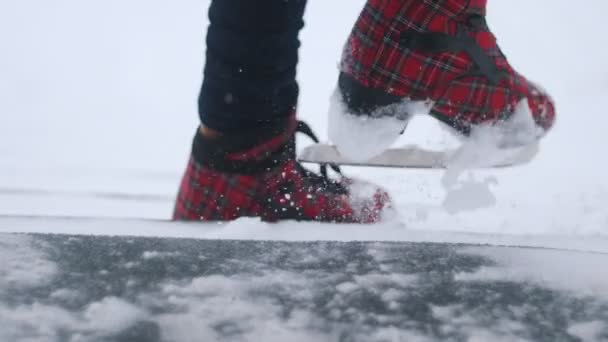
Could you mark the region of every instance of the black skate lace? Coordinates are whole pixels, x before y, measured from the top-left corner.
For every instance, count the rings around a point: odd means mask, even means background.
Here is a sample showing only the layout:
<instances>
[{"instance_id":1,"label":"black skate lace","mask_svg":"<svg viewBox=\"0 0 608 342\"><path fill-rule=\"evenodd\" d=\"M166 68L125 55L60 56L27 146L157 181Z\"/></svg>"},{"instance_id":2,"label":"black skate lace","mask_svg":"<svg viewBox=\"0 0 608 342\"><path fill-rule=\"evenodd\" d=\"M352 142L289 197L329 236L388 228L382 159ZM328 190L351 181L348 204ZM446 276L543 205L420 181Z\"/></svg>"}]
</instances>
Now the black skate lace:
<instances>
[{"instance_id":1,"label":"black skate lace","mask_svg":"<svg viewBox=\"0 0 608 342\"><path fill-rule=\"evenodd\" d=\"M306 169L300 162L296 162L298 171L313 184L320 186L328 191L339 193L346 193L347 191L344 185L330 177L328 173L328 168L331 168L335 172L341 176L344 175L338 165L330 163L321 163L319 174ZM320 141L309 125L302 121L297 121L296 133L301 133L307 136L316 143L320 143Z\"/></svg>"}]
</instances>

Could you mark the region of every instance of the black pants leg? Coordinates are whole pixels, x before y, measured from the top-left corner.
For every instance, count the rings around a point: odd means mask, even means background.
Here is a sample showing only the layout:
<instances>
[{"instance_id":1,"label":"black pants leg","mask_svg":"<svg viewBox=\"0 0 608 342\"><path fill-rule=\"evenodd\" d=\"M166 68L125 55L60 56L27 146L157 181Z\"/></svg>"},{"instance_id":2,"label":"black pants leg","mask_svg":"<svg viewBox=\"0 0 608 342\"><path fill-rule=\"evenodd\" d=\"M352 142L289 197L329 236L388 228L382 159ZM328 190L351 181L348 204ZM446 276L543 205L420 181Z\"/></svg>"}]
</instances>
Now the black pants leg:
<instances>
[{"instance_id":1,"label":"black pants leg","mask_svg":"<svg viewBox=\"0 0 608 342\"><path fill-rule=\"evenodd\" d=\"M298 49L300 45L298 34L303 25L303 14L307 0L213 0L209 10L210 25L207 34L207 48L204 78L199 99L199 112L202 123L209 128L224 132L233 132L254 128L260 125L275 123L288 117L292 114L296 107L299 90L295 77L298 60Z\"/></svg>"}]
</instances>

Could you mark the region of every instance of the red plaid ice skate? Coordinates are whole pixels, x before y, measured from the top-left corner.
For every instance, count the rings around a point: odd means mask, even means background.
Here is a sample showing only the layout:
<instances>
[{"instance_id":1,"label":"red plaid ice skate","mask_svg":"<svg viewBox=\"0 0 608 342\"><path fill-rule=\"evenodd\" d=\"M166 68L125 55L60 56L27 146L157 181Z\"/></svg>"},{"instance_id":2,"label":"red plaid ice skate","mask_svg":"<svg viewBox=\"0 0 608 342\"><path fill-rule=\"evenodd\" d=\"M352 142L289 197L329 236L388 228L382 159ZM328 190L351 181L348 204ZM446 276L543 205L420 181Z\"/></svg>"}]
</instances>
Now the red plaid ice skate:
<instances>
[{"instance_id":1,"label":"red plaid ice skate","mask_svg":"<svg viewBox=\"0 0 608 342\"><path fill-rule=\"evenodd\" d=\"M432 100L434 104L430 114L467 135L473 125L493 123L508 119L522 99L527 99L532 116L537 125L548 131L555 121L554 105L548 95L515 71L510 65L498 46L485 21L486 0L368 0L346 44L342 65L341 86L343 93L353 87L362 87L372 92L381 92L386 95L367 95L381 105L387 100L395 102L405 99L420 101Z\"/></svg>"},{"instance_id":2,"label":"red plaid ice skate","mask_svg":"<svg viewBox=\"0 0 608 342\"><path fill-rule=\"evenodd\" d=\"M390 199L384 191L370 184L345 178L338 181L330 179L325 172L322 176L308 171L295 160L295 150L294 135L296 128L296 120L290 120L286 127L233 135L210 140L206 139L197 133L193 146L193 152L181 184L175 207L174 219L181 220L222 221L235 219L241 217L259 217L264 221L293 220L306 220L330 222L361 223L372 223L378 221L384 208L390 206ZM304 131L310 131L304 124L299 124L299 128Z\"/></svg>"}]
</instances>

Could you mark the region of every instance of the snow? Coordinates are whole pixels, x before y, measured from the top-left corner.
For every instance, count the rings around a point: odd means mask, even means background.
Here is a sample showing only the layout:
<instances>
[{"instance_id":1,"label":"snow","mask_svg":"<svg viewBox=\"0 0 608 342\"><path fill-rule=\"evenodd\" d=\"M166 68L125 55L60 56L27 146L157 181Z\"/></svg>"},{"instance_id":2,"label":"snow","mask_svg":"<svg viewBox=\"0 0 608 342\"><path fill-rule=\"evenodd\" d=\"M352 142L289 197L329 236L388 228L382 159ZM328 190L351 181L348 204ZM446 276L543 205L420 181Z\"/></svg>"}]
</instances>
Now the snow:
<instances>
[{"instance_id":1,"label":"snow","mask_svg":"<svg viewBox=\"0 0 608 342\"><path fill-rule=\"evenodd\" d=\"M446 187L446 196L443 202L443 207L448 213L453 215L459 212L463 212L486 208L490 208L495 205L497 200L491 189L491 185L497 185L497 181L495 178L489 177L481 181L475 179L473 175L469 172L467 180L455 181L453 187Z\"/></svg>"},{"instance_id":2,"label":"snow","mask_svg":"<svg viewBox=\"0 0 608 342\"><path fill-rule=\"evenodd\" d=\"M288 241L333 241L424 242L462 244L487 244L495 246L508 246L539 247L603 253L608 253L608 237L601 235L546 234L534 232L515 234L495 233L459 232L430 225L428 230L411 229L397 219L380 225L346 225L286 222L281 224L267 224L258 219L244 218L228 223L174 223L150 220L82 218L54 218L48 217L36 218L18 217L0 217L0 233L14 232L29 233L49 232L72 235L164 237L221 240Z\"/></svg>"},{"instance_id":3,"label":"snow","mask_svg":"<svg viewBox=\"0 0 608 342\"><path fill-rule=\"evenodd\" d=\"M359 116L348 111L338 90L335 90L330 100L327 123L329 138L336 146L342 155L354 161L365 161L377 156L392 145L406 128L411 116L418 114L428 114L431 106L423 101L411 101L405 100L399 103L383 107L367 116ZM404 118L403 113L410 114Z\"/></svg>"},{"instance_id":4,"label":"snow","mask_svg":"<svg viewBox=\"0 0 608 342\"><path fill-rule=\"evenodd\" d=\"M46 261L41 252L34 250L31 246L31 240L26 237L20 236L7 236L0 241L0 272L0 295L4 295L7 291L17 288L27 288L39 286L43 284L56 273L56 267L53 263Z\"/></svg>"},{"instance_id":5,"label":"snow","mask_svg":"<svg viewBox=\"0 0 608 342\"><path fill-rule=\"evenodd\" d=\"M113 297L106 297L100 301L92 304L87 307L83 313L84 319L90 322L89 329L100 331L114 332L125 329L144 317L145 313L140 309L129 303L119 298Z\"/></svg>"},{"instance_id":6,"label":"snow","mask_svg":"<svg viewBox=\"0 0 608 342\"><path fill-rule=\"evenodd\" d=\"M569 327L568 332L574 336L579 338L583 341L599 341L601 337L602 329L606 328L605 327L605 323L598 321L591 322L586 322L575 325Z\"/></svg>"},{"instance_id":7,"label":"snow","mask_svg":"<svg viewBox=\"0 0 608 342\"><path fill-rule=\"evenodd\" d=\"M91 335L99 337L128 327L142 315L141 311L132 305L119 298L109 297L91 304L80 313L72 312L55 306L37 302L13 306L6 304L6 296L10 296L12 290L23 291L29 289L33 290L44 287L52 282L57 274L57 265L48 259L38 246L33 246L33 238L21 235L3 236L0 246L0 257L3 261L0 265L0 318L2 328L0 332L0 341L13 341L17 339L27 341L61 341L61 331L67 329L78 331L90 336L72 339L73 342L92 340ZM51 297L68 302L79 294L64 288L51 293Z\"/></svg>"},{"instance_id":8,"label":"snow","mask_svg":"<svg viewBox=\"0 0 608 342\"><path fill-rule=\"evenodd\" d=\"M117 298L104 298L103 300L92 304L82 312L73 312L54 306L37 303L29 305L22 305L12 308L0 306L0 320L3 324L3 329L0 329L0 339L4 341L53 342L63 341L62 336L62 331L77 331L69 342L97 341L129 326L142 317L142 312L131 304Z\"/></svg>"},{"instance_id":9,"label":"snow","mask_svg":"<svg viewBox=\"0 0 608 342\"><path fill-rule=\"evenodd\" d=\"M149 251L145 251L142 255L143 260L144 259L150 259L165 258L178 255L180 254L177 252L167 252Z\"/></svg>"},{"instance_id":10,"label":"snow","mask_svg":"<svg viewBox=\"0 0 608 342\"><path fill-rule=\"evenodd\" d=\"M204 33L208 1L128 1L83 2L64 0L49 2L31 0L0 3L0 41L4 42L0 67L0 215L48 215L146 218L161 219L170 217L175 191L189 152L191 136L197 123L196 102L204 56ZM557 102L558 124L542 143L540 155L529 165L509 169L460 171L446 190L441 171L346 168L347 174L381 183L392 194L399 215L376 227L329 227L325 225L285 223L270 226L251 219L203 230L191 225L152 224L123 221L108 224L85 221L45 221L7 218L0 221L1 231L118 234L226 238L310 240L333 239L488 241L554 246L573 249L606 250L604 241L608 236L608 178L604 176L607 164L602 147L606 145L608 122L603 105L608 91L608 48L601 44L606 33L603 23L608 4L600 0L586 0L579 5L587 9L584 16L572 16L572 2L567 0L489 2L489 21L515 68L544 86ZM363 2L359 0L347 4L309 2L298 77L302 88L299 112L322 136L328 137L328 108L337 78L337 65L346 35ZM435 148L453 147L459 141L427 116L414 117L397 144L415 144ZM120 195L99 197L99 193Z\"/></svg>"},{"instance_id":11,"label":"snow","mask_svg":"<svg viewBox=\"0 0 608 342\"><path fill-rule=\"evenodd\" d=\"M515 252L511 250L489 250L485 248L472 248L470 252L476 255L484 255L492 258L498 264L494 266L486 266L475 272L456 275L455 279L459 281L503 281L534 282L546 287L562 291L567 291L581 295L608 297L608 278L605 272L597 271L604 268L606 260L606 255L600 254L587 255L576 252L565 252L561 251L522 249Z\"/></svg>"}]
</instances>

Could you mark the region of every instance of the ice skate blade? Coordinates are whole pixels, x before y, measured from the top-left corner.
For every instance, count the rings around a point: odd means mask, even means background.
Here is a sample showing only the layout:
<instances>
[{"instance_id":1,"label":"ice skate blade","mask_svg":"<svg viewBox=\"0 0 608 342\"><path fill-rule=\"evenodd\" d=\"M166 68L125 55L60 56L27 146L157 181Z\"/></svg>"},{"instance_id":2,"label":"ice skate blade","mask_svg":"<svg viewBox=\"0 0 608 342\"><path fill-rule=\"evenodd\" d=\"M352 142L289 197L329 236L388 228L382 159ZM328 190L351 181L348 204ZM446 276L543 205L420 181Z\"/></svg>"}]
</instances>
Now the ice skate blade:
<instances>
[{"instance_id":1,"label":"ice skate blade","mask_svg":"<svg viewBox=\"0 0 608 342\"><path fill-rule=\"evenodd\" d=\"M343 157L333 145L321 144L314 144L303 149L298 158L299 162L311 163L327 163L339 165L344 165L370 167L404 168L419 169L446 169L453 165L458 155L459 150L434 151L425 149L415 146L407 146L399 148L388 149L381 154L366 161L354 161ZM480 160L472 161L468 166L472 168L501 168L515 166L525 164L531 161L537 153L539 148L537 143L527 146L503 150L500 157L494 156L486 160Z\"/></svg>"}]
</instances>

